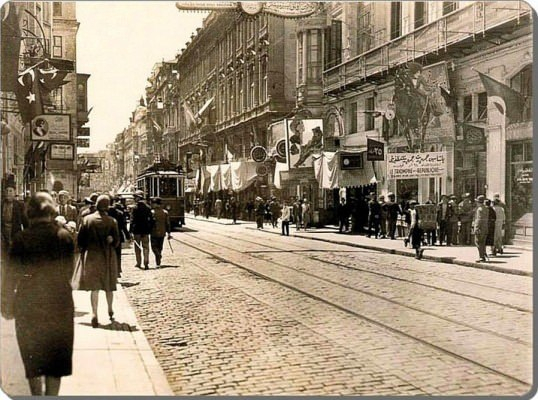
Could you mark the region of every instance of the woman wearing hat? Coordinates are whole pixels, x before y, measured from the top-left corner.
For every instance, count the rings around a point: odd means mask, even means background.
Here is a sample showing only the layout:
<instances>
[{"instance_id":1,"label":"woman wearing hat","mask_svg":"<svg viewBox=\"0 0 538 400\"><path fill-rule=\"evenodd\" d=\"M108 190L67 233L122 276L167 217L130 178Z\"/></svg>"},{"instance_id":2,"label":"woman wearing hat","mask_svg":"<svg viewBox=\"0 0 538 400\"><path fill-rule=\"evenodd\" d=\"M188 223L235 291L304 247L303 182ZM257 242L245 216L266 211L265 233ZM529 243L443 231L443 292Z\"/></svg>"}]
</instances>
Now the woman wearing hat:
<instances>
[{"instance_id":1,"label":"woman wearing hat","mask_svg":"<svg viewBox=\"0 0 538 400\"><path fill-rule=\"evenodd\" d=\"M78 244L81 252L82 270L77 285L79 290L91 291L91 298L92 315L91 324L93 328L98 328L98 298L100 290L106 291L109 318L113 322L113 293L116 289L118 273L118 266L115 248L120 245L119 232L117 222L108 213L110 202L108 195L100 195L95 203L97 211L85 218L78 234Z\"/></svg>"},{"instance_id":2,"label":"woman wearing hat","mask_svg":"<svg viewBox=\"0 0 538 400\"><path fill-rule=\"evenodd\" d=\"M19 233L14 237L6 279L6 285L2 294L9 305L2 310L3 316L9 319L14 317L17 340L32 395L58 395L61 377L72 374L72 358L74 331L74 306L70 282L74 263L74 244L70 234L54 221L55 211L54 201L48 193L38 192L30 198L28 205L28 216L30 220L30 227Z\"/></svg>"}]
</instances>

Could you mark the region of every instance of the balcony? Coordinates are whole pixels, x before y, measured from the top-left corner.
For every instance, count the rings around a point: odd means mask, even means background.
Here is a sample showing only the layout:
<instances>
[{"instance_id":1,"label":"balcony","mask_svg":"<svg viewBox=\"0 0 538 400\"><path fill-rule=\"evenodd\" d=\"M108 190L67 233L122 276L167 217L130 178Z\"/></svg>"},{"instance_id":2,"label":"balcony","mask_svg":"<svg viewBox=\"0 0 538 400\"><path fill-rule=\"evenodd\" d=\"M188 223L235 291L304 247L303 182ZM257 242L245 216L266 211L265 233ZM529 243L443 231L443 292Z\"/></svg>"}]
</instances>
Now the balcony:
<instances>
[{"instance_id":1,"label":"balcony","mask_svg":"<svg viewBox=\"0 0 538 400\"><path fill-rule=\"evenodd\" d=\"M487 34L493 36L502 41L505 33L503 29L508 27L512 29L519 24L522 18L529 18L531 11L530 7L524 2L476 2L448 14L409 33L367 51L339 65L324 71L324 94L333 95L351 86L355 86L368 79L374 80L378 78L383 79L388 71L395 67L429 54L439 55L444 52L455 50L466 55L462 50L462 46L471 47L474 41Z\"/></svg>"}]
</instances>

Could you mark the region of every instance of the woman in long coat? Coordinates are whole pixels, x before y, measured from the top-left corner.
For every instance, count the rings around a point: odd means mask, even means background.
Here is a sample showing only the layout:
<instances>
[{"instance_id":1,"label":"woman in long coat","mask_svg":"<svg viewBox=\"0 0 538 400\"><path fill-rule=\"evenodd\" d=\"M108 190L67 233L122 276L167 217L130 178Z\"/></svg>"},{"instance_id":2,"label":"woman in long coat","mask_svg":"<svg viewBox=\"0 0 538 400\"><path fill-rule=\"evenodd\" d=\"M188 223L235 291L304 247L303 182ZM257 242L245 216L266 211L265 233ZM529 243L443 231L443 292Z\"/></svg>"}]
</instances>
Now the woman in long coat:
<instances>
[{"instance_id":1,"label":"woman in long coat","mask_svg":"<svg viewBox=\"0 0 538 400\"><path fill-rule=\"evenodd\" d=\"M71 235L54 221L55 209L53 199L48 193L38 192L28 202L28 216L30 220L30 227L19 233L14 237L6 279L8 283L8 292L12 306L6 308L11 311L5 317L9 318L14 317L18 344L32 395L58 395L62 376L72 375L72 357L74 333L74 306L70 282L74 264L74 244ZM45 391L43 394L43 376L45 383Z\"/></svg>"},{"instance_id":2,"label":"woman in long coat","mask_svg":"<svg viewBox=\"0 0 538 400\"><path fill-rule=\"evenodd\" d=\"M91 291L92 318L91 323L94 328L98 327L98 297L100 289L105 291L110 320L113 321L113 293L116 289L118 272L118 266L115 248L120 245L119 232L116 220L107 215L110 202L108 196L102 195L97 199L96 212L87 216L83 222L78 235L78 245L81 251L82 267L78 283L78 290Z\"/></svg>"}]
</instances>

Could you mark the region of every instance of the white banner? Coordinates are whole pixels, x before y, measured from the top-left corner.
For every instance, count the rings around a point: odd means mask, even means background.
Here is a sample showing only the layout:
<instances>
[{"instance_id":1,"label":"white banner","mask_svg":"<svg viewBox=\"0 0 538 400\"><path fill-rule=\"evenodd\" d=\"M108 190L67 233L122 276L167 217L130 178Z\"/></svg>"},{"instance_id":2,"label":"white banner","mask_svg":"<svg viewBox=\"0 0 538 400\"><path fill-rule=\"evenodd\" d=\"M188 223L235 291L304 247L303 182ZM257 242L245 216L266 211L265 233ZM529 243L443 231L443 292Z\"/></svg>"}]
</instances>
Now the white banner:
<instances>
[{"instance_id":1,"label":"white banner","mask_svg":"<svg viewBox=\"0 0 538 400\"><path fill-rule=\"evenodd\" d=\"M428 152L426 153L391 153L387 154L387 179L413 179L420 178L443 177L447 175L447 152Z\"/></svg>"}]
</instances>

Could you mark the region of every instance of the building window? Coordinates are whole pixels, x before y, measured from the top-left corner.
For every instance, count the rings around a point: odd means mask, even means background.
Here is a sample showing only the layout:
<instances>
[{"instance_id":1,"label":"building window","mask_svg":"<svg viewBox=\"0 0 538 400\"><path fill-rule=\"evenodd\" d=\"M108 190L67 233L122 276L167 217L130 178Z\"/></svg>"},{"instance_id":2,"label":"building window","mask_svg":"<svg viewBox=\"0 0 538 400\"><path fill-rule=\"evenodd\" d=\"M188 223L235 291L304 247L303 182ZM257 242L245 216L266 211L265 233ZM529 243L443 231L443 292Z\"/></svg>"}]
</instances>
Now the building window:
<instances>
[{"instance_id":1,"label":"building window","mask_svg":"<svg viewBox=\"0 0 538 400\"><path fill-rule=\"evenodd\" d=\"M415 2L414 7L414 28L416 29L422 26L426 23L426 2Z\"/></svg>"},{"instance_id":2,"label":"building window","mask_svg":"<svg viewBox=\"0 0 538 400\"><path fill-rule=\"evenodd\" d=\"M373 33L371 22L371 13L369 7L361 13L358 18L358 23L357 28L358 36L357 38L358 54L361 54L367 51L372 47L372 43Z\"/></svg>"},{"instance_id":3,"label":"building window","mask_svg":"<svg viewBox=\"0 0 538 400\"><path fill-rule=\"evenodd\" d=\"M260 78L260 103L264 104L267 100L267 78L268 80L267 73L267 58L263 56L261 63Z\"/></svg>"},{"instance_id":4,"label":"building window","mask_svg":"<svg viewBox=\"0 0 538 400\"><path fill-rule=\"evenodd\" d=\"M478 120L483 120L487 119L487 93L485 92L481 92L483 93L478 93Z\"/></svg>"},{"instance_id":5,"label":"building window","mask_svg":"<svg viewBox=\"0 0 538 400\"><path fill-rule=\"evenodd\" d=\"M297 76L298 84L304 83L303 82L303 72L304 68L303 63L303 47L304 33L300 32L298 37L297 46Z\"/></svg>"},{"instance_id":6,"label":"building window","mask_svg":"<svg viewBox=\"0 0 538 400\"><path fill-rule=\"evenodd\" d=\"M466 121L470 121L473 119L472 112L472 95L468 95L463 98L463 120Z\"/></svg>"},{"instance_id":7,"label":"building window","mask_svg":"<svg viewBox=\"0 0 538 400\"><path fill-rule=\"evenodd\" d=\"M322 57L321 59L322 53L321 43L322 35L316 30L312 30L308 36L310 41L309 46L309 50L307 53L307 65L308 71L307 75L310 82L317 82L321 81ZM340 57L337 61L339 64L341 60L341 47L340 49Z\"/></svg>"},{"instance_id":8,"label":"building window","mask_svg":"<svg viewBox=\"0 0 538 400\"><path fill-rule=\"evenodd\" d=\"M353 134L351 133L355 133L359 130L357 128L358 116L358 106L357 102L353 102L352 104L351 102L350 113L350 131L347 133Z\"/></svg>"},{"instance_id":9,"label":"building window","mask_svg":"<svg viewBox=\"0 0 538 400\"><path fill-rule=\"evenodd\" d=\"M365 131L375 130L375 127L374 114L371 112L365 112ZM374 97L370 97L365 100L365 111L375 111L375 106Z\"/></svg>"},{"instance_id":10,"label":"building window","mask_svg":"<svg viewBox=\"0 0 538 400\"><path fill-rule=\"evenodd\" d=\"M330 27L326 28L325 41L325 69L328 69L337 65L342 62L342 21L337 20L333 20Z\"/></svg>"},{"instance_id":11,"label":"building window","mask_svg":"<svg viewBox=\"0 0 538 400\"><path fill-rule=\"evenodd\" d=\"M443 4L443 15L449 14L451 12L456 10L457 8L457 2L448 2L444 1Z\"/></svg>"},{"instance_id":12,"label":"building window","mask_svg":"<svg viewBox=\"0 0 538 400\"><path fill-rule=\"evenodd\" d=\"M391 15L390 22L391 20L390 38L391 40L401 36L401 31L402 9L402 5L400 1L391 2Z\"/></svg>"},{"instance_id":13,"label":"building window","mask_svg":"<svg viewBox=\"0 0 538 400\"><path fill-rule=\"evenodd\" d=\"M60 2L53 2L53 16L55 17L62 16L62 3Z\"/></svg>"},{"instance_id":14,"label":"building window","mask_svg":"<svg viewBox=\"0 0 538 400\"><path fill-rule=\"evenodd\" d=\"M62 44L62 40L63 40L62 36L53 36L53 57L57 58L61 58L63 57Z\"/></svg>"},{"instance_id":15,"label":"building window","mask_svg":"<svg viewBox=\"0 0 538 400\"><path fill-rule=\"evenodd\" d=\"M524 67L520 72L511 79L510 84L511 87L525 97L525 106L523 112L523 120L531 120L532 118L532 77L532 65L527 65L529 66Z\"/></svg>"},{"instance_id":16,"label":"building window","mask_svg":"<svg viewBox=\"0 0 538 400\"><path fill-rule=\"evenodd\" d=\"M46 23L50 23L50 15L51 7L50 2L45 2L43 3L44 9L44 22Z\"/></svg>"}]
</instances>

